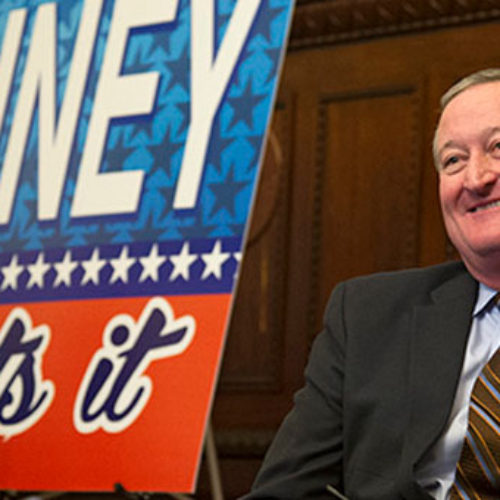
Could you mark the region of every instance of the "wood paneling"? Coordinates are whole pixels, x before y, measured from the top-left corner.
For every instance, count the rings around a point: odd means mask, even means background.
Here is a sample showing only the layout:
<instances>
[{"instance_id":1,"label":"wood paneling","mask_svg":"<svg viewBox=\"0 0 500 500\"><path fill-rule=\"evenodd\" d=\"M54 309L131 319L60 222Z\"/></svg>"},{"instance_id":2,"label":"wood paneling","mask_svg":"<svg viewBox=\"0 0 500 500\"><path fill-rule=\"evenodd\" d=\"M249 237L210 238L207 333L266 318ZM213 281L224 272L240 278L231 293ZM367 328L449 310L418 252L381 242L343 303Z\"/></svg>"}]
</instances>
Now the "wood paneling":
<instances>
[{"instance_id":1,"label":"wood paneling","mask_svg":"<svg viewBox=\"0 0 500 500\"><path fill-rule=\"evenodd\" d=\"M317 177L318 209L313 220L319 242L315 247L312 264L317 266L316 276L319 282L318 302L325 304L334 284L357 275L417 265L418 203L419 169L418 155L420 136L417 130L419 114L419 100L414 88L395 88L374 89L363 94L353 93L323 97L319 105L319 128L317 140L323 153L319 155Z\"/></svg>"}]
</instances>

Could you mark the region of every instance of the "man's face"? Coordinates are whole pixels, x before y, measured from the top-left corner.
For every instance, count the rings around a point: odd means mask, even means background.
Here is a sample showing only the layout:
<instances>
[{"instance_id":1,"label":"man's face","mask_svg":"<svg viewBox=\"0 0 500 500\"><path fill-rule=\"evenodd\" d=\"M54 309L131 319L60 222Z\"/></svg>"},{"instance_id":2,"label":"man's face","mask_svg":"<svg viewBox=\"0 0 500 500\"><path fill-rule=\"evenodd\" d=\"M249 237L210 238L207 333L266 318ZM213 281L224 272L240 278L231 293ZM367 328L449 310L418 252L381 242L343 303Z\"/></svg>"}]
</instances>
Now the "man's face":
<instances>
[{"instance_id":1,"label":"man's face","mask_svg":"<svg viewBox=\"0 0 500 500\"><path fill-rule=\"evenodd\" d=\"M440 167L440 199L444 220L449 236L469 268L480 266L483 261L500 255L500 82L492 82L474 86L464 91L453 99L444 110L437 131L437 155Z\"/></svg>"}]
</instances>

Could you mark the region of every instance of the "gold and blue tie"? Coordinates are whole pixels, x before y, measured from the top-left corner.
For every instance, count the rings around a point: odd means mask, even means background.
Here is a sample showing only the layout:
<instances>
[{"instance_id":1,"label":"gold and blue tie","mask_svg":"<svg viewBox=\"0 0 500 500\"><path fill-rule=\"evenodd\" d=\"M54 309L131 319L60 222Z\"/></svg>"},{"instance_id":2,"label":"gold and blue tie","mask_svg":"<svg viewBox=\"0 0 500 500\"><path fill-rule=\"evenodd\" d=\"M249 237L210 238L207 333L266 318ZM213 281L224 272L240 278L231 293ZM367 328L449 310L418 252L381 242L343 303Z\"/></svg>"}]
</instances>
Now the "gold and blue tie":
<instances>
[{"instance_id":1,"label":"gold and blue tie","mask_svg":"<svg viewBox=\"0 0 500 500\"><path fill-rule=\"evenodd\" d=\"M480 374L473 388L469 413L469 423L460 458L458 462L455 481L450 494L450 499L477 500L500 500L500 363L500 348Z\"/></svg>"}]
</instances>

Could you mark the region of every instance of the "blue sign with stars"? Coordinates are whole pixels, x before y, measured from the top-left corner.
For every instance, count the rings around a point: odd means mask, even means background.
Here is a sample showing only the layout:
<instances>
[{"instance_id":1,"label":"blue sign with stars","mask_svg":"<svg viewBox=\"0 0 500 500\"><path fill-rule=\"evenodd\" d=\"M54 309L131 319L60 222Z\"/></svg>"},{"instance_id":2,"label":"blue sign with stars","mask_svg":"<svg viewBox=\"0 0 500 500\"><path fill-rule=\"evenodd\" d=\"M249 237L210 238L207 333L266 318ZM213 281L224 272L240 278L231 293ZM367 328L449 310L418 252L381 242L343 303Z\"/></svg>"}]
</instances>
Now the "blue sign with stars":
<instances>
[{"instance_id":1,"label":"blue sign with stars","mask_svg":"<svg viewBox=\"0 0 500 500\"><path fill-rule=\"evenodd\" d=\"M0 32L4 37L1 64L0 118L3 124L0 139L0 301L5 302L44 300L155 293L151 284L162 282L162 293L210 292L201 279L204 269L193 269L187 280L176 280L175 276L188 276L172 265L160 266L159 255L201 255L214 240L236 262L228 275L234 275L255 184L262 145L269 118L291 6L290 0L240 1L233 0L163 2L164 6L150 8L138 2L9 0L0 4ZM114 9L132 12L121 27L117 25ZM230 277L222 286L225 291L232 289ZM149 243L160 242L154 249Z\"/></svg>"}]
</instances>

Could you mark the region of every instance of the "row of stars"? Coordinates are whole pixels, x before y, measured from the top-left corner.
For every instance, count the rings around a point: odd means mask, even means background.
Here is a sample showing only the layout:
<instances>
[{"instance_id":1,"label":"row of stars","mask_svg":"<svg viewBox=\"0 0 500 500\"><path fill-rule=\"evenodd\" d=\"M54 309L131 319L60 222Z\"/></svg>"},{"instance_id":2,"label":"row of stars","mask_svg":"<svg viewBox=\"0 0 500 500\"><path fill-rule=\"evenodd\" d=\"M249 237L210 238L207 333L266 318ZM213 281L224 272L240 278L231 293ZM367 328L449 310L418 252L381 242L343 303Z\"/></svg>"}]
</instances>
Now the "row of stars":
<instances>
[{"instance_id":1,"label":"row of stars","mask_svg":"<svg viewBox=\"0 0 500 500\"><path fill-rule=\"evenodd\" d=\"M124 245L118 258L106 259L101 258L99 248L94 249L89 259L80 261L72 259L71 250L66 251L62 260L58 262L50 263L45 261L44 252L40 253L33 264L21 265L17 254L13 255L8 265L0 267L3 278L0 291L11 289L17 291L21 274L27 270L29 275L26 285L27 289L44 288L44 277L51 268L55 268L56 276L52 287L64 285L68 287L72 286L72 274L80 265L84 272L79 285L83 286L89 283L100 285L100 272L107 265L111 265L112 273L108 284L121 282L127 284L129 280L129 270L139 261L142 270L138 280L139 284L148 280L159 282L159 270L169 259L173 267L168 279L170 283L180 277L186 281L190 280L190 266L199 259L203 260L204 266L200 279L205 280L212 276L219 280L222 278L222 265L232 257L238 262L241 260L241 252L223 252L221 240L217 240L209 253L190 253L189 242L185 242L179 254L165 255L161 254L157 243L152 245L148 255L143 257L134 257L129 255L129 247Z\"/></svg>"}]
</instances>

